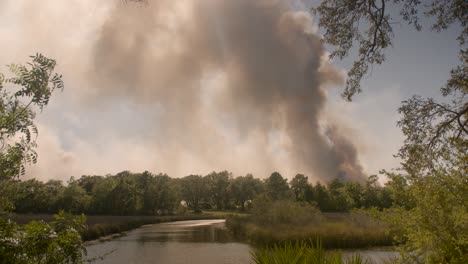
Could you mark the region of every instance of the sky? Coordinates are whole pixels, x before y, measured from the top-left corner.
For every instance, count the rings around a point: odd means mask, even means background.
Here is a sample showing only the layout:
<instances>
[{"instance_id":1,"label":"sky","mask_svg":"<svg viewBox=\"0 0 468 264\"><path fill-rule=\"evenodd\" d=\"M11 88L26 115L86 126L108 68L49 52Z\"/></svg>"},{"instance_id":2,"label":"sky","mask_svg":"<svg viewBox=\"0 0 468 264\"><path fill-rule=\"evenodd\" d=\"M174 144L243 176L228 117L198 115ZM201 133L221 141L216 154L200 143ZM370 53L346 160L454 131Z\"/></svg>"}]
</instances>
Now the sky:
<instances>
[{"instance_id":1,"label":"sky","mask_svg":"<svg viewBox=\"0 0 468 264\"><path fill-rule=\"evenodd\" d=\"M319 44L320 33L302 1L278 1L274 0L238 1L244 4L230 4L214 0L157 1L131 8L117 0L99 1L89 0L0 0L0 71L6 73L8 63L26 63L29 55L39 52L58 61L57 71L63 75L65 90L54 94L49 104L37 117L36 123L39 129L38 146L39 161L28 169L26 178L67 180L71 176L113 174L124 170L162 172L174 177L228 170L237 175L252 174L263 179L276 170L291 179L296 173L304 173L312 180L325 180L340 176L358 179L385 169L398 168L398 160L393 157L404 139L396 123L400 117L397 110L402 101L413 95L439 97L439 89L448 78L451 67L458 65L458 28L452 27L441 33L425 30L418 32L403 22L394 26L395 38L383 65L373 67L372 71L362 82L363 93L356 95L351 103L340 98L343 87L343 77L354 57L341 61L326 61L327 48ZM308 70L307 77L301 72Z\"/></svg>"}]
</instances>

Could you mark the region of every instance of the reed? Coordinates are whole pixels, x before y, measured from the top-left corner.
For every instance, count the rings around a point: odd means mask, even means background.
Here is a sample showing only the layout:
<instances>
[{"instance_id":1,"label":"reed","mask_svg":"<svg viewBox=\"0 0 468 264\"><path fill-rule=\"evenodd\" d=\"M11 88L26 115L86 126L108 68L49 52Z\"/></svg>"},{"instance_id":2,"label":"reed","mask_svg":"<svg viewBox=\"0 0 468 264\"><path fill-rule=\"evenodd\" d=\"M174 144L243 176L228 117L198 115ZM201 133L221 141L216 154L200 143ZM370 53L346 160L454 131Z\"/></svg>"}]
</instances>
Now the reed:
<instances>
[{"instance_id":1,"label":"reed","mask_svg":"<svg viewBox=\"0 0 468 264\"><path fill-rule=\"evenodd\" d=\"M317 239L315 243L311 239L307 242L303 241L297 242L287 242L280 245L275 243L273 246L259 248L252 251L251 254L255 263L260 264L268 264L272 263L279 264L358 264L369 264L372 262L365 259L358 255L355 255L345 259L342 255L340 251L332 252L326 251L323 246L320 239Z\"/></svg>"},{"instance_id":2,"label":"reed","mask_svg":"<svg viewBox=\"0 0 468 264\"><path fill-rule=\"evenodd\" d=\"M250 217L231 217L227 219L226 224L229 230L236 238L244 240L256 246L284 245L290 243L310 243L310 241L320 240L323 247L329 249L362 248L393 245L392 234L386 225L362 215L346 214L328 216L324 213L320 218L299 224L283 223L259 223Z\"/></svg>"}]
</instances>

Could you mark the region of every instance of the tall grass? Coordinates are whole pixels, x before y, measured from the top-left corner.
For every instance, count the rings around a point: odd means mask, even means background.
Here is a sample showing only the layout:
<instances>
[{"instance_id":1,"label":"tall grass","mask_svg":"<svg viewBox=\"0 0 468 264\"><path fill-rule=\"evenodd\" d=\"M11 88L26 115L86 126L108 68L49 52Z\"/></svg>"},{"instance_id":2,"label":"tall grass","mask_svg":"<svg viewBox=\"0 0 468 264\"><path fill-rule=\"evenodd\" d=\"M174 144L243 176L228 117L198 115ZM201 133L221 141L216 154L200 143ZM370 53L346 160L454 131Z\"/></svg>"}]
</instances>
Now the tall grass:
<instances>
[{"instance_id":1,"label":"tall grass","mask_svg":"<svg viewBox=\"0 0 468 264\"><path fill-rule=\"evenodd\" d=\"M393 244L392 235L388 227L383 223L375 220L363 214L349 213L331 213L329 214L321 213L307 206L301 206L283 201L279 203L274 203L260 208L250 216L242 217L232 217L228 218L226 224L231 233L237 238L245 240L254 245L259 246L270 246L274 244L283 244L291 242L299 242L310 243L310 239L315 240L320 239L323 247L328 249L339 248L362 248L380 246L390 246Z\"/></svg>"},{"instance_id":2,"label":"tall grass","mask_svg":"<svg viewBox=\"0 0 468 264\"><path fill-rule=\"evenodd\" d=\"M322 223L314 224L308 224L297 226L285 224L277 224L261 226L257 224L250 222L248 218L229 218L226 223L227 227L234 236L239 239L245 240L254 245L261 246L280 244L287 242L303 241L307 242L311 239L320 239L324 247L328 249L339 248L361 248L381 246L393 246L392 236L385 227L371 224L367 225L354 224L353 220L345 220L342 222L327 222L325 219Z\"/></svg>"},{"instance_id":3,"label":"tall grass","mask_svg":"<svg viewBox=\"0 0 468 264\"><path fill-rule=\"evenodd\" d=\"M340 252L326 252L319 239L315 244L311 240L307 243L302 241L300 242L287 242L280 245L276 244L270 247L259 248L251 252L252 258L256 264L335 264L340 264L344 263L349 264L370 264L371 262L362 258L361 256L355 255L349 258L345 259Z\"/></svg>"}]
</instances>

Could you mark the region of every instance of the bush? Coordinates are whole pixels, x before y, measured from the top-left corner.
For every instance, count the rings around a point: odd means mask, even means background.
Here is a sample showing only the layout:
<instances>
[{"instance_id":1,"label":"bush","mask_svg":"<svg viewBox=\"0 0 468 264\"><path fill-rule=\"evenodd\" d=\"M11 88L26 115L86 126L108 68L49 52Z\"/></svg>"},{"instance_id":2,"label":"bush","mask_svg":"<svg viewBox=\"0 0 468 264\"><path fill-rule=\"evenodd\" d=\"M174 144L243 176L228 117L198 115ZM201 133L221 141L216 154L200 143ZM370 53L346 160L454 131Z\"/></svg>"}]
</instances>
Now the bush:
<instances>
[{"instance_id":1,"label":"bush","mask_svg":"<svg viewBox=\"0 0 468 264\"><path fill-rule=\"evenodd\" d=\"M46 263L54 264L63 263L82 263L83 257L86 253L80 234L84 227L85 220L85 216L74 216L61 212L55 216L55 221L48 223L41 221L32 221L25 225L21 226L9 220L0 219L0 258L4 264L13 264Z\"/></svg>"}]
</instances>

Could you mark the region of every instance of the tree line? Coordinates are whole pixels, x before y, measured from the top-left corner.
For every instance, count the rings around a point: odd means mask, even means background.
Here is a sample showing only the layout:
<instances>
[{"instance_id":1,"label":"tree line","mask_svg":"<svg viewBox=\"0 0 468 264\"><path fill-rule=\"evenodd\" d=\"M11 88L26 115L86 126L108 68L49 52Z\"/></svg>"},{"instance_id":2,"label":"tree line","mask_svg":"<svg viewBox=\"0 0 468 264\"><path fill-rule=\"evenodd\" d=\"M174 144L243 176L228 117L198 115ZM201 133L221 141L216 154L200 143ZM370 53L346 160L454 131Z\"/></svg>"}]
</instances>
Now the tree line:
<instances>
[{"instance_id":1,"label":"tree line","mask_svg":"<svg viewBox=\"0 0 468 264\"><path fill-rule=\"evenodd\" d=\"M345 212L355 208L388 208L395 204L400 205L409 205L409 200L404 198L404 191L408 184L401 178L393 178L382 187L378 182L378 177L374 175L369 177L365 183L349 182L337 179L333 180L326 184L318 182L311 185L307 176L298 173L290 182L278 172L272 173L269 177L263 180L254 177L250 174L243 176L233 177L232 173L226 171L214 172L204 176L198 175L191 175L181 178L172 178L165 174L154 174L147 171L140 173L135 173L124 171L114 175L100 176L83 176L78 179L72 177L65 185L62 181L52 180L44 182L34 179L23 181L11 181L8 187L14 211L21 214L32 213L55 213L62 210L75 214L134 215L155 215L183 213L187 210L198 212L202 210L234 210L245 211L251 209L252 201L257 197L262 196L272 200L292 200L315 205L323 212Z\"/></svg>"}]
</instances>

